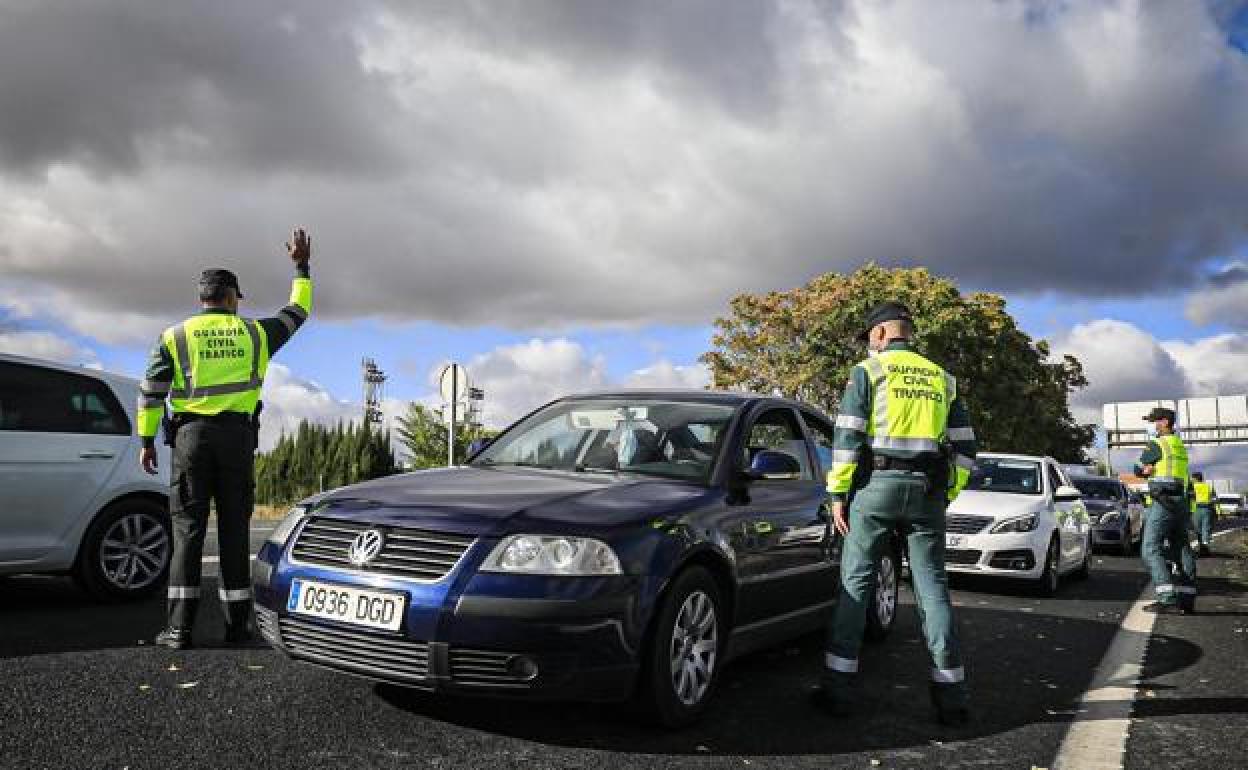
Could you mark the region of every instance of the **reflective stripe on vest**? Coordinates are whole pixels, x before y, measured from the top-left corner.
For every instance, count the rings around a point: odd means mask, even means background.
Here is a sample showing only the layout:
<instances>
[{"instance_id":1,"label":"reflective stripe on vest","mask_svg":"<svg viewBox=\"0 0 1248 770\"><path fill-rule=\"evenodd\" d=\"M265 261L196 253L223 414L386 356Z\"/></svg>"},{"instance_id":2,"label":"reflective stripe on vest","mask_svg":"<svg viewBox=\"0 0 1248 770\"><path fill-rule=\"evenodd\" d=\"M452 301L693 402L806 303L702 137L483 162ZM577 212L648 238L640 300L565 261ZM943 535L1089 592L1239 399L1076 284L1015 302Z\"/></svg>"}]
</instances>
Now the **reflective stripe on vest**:
<instances>
[{"instance_id":1,"label":"reflective stripe on vest","mask_svg":"<svg viewBox=\"0 0 1248 770\"><path fill-rule=\"evenodd\" d=\"M1158 436L1155 440L1162 454L1162 459L1154 465L1154 470L1151 480L1157 482L1167 482L1180 483L1186 487L1189 477L1189 466L1187 449L1180 438L1174 434L1164 436Z\"/></svg>"},{"instance_id":2,"label":"reflective stripe on vest","mask_svg":"<svg viewBox=\"0 0 1248 770\"><path fill-rule=\"evenodd\" d=\"M268 364L267 340L259 323L230 314L206 313L191 318L165 332L165 344L175 358L175 380L169 394L173 411L213 414L225 411L254 412Z\"/></svg>"},{"instance_id":3,"label":"reflective stripe on vest","mask_svg":"<svg viewBox=\"0 0 1248 770\"><path fill-rule=\"evenodd\" d=\"M902 350L882 351L863 362L872 386L872 413L867 426L868 440L873 449L914 453L939 452L941 440L945 437L949 406L956 396L956 382L943 369L914 352Z\"/></svg>"}]
</instances>

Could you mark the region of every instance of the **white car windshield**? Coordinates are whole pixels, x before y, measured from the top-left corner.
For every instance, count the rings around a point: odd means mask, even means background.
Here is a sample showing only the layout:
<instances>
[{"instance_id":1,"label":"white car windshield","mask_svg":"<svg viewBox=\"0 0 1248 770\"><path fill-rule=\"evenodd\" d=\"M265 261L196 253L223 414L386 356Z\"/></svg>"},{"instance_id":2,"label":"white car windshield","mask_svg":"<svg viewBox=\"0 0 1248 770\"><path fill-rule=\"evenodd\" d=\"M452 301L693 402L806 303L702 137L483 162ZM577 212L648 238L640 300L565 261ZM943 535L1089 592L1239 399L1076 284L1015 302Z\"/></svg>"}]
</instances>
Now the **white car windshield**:
<instances>
[{"instance_id":1,"label":"white car windshield","mask_svg":"<svg viewBox=\"0 0 1248 770\"><path fill-rule=\"evenodd\" d=\"M980 458L976 462L966 489L972 490L1016 494L1039 495L1042 491L1039 463L1034 461L994 458Z\"/></svg>"},{"instance_id":2,"label":"white car windshield","mask_svg":"<svg viewBox=\"0 0 1248 770\"><path fill-rule=\"evenodd\" d=\"M521 466L590 473L634 473L702 481L707 481L725 431L735 411L734 406L696 401L683 401L606 398L562 401L545 408L507 431L472 461L473 466Z\"/></svg>"}]
</instances>

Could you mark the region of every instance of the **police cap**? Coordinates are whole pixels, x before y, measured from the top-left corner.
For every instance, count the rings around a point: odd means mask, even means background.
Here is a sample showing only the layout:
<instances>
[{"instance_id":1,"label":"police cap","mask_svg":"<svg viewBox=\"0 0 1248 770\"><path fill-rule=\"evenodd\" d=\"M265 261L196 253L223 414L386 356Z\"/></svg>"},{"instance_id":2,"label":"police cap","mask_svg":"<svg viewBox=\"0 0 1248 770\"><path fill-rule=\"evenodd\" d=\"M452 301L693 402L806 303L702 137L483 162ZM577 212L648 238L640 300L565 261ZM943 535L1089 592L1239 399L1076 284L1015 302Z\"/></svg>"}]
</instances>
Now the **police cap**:
<instances>
[{"instance_id":1,"label":"police cap","mask_svg":"<svg viewBox=\"0 0 1248 770\"><path fill-rule=\"evenodd\" d=\"M892 301L886 301L877 305L868 313L864 330L860 335L861 340L867 340L871 329L880 324L890 321L904 321L914 324L913 318L908 308L900 303Z\"/></svg>"},{"instance_id":2,"label":"police cap","mask_svg":"<svg viewBox=\"0 0 1248 770\"><path fill-rule=\"evenodd\" d=\"M1165 419L1169 421L1172 426L1176 424L1177 418L1175 411L1161 407L1154 407L1143 419L1150 422Z\"/></svg>"},{"instance_id":3,"label":"police cap","mask_svg":"<svg viewBox=\"0 0 1248 770\"><path fill-rule=\"evenodd\" d=\"M212 287L220 287L233 288L237 293L238 298L242 299L243 295L239 286L237 277L232 271L221 268L205 269L201 274L199 281L199 285L203 288Z\"/></svg>"}]
</instances>

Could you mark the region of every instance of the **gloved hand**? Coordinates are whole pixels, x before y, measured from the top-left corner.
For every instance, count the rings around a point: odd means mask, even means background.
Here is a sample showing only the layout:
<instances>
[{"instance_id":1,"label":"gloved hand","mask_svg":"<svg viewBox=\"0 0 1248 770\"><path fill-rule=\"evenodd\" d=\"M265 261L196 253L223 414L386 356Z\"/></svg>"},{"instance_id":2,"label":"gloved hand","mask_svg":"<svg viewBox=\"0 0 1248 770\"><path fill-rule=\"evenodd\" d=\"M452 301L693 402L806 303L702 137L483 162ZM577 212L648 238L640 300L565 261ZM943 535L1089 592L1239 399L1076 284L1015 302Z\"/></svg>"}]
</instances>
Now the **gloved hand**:
<instances>
[{"instance_id":1,"label":"gloved hand","mask_svg":"<svg viewBox=\"0 0 1248 770\"><path fill-rule=\"evenodd\" d=\"M286 248L292 260L297 265L307 265L310 260L311 250L311 237L301 228L297 228L293 230L291 240L286 243Z\"/></svg>"}]
</instances>

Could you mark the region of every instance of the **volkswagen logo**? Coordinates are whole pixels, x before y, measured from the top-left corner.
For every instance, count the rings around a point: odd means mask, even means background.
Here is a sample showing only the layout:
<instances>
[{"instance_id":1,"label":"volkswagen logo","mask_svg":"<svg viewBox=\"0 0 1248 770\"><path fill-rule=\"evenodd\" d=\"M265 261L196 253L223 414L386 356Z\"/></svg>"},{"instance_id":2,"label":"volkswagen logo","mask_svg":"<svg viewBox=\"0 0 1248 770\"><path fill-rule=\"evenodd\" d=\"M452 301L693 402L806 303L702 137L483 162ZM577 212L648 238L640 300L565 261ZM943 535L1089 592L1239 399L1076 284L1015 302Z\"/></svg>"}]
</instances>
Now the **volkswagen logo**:
<instances>
[{"instance_id":1,"label":"volkswagen logo","mask_svg":"<svg viewBox=\"0 0 1248 770\"><path fill-rule=\"evenodd\" d=\"M360 534L355 538L349 547L347 553L348 561L353 565L361 567L366 565L378 556L384 545L384 536L382 532L375 529L371 529Z\"/></svg>"}]
</instances>

